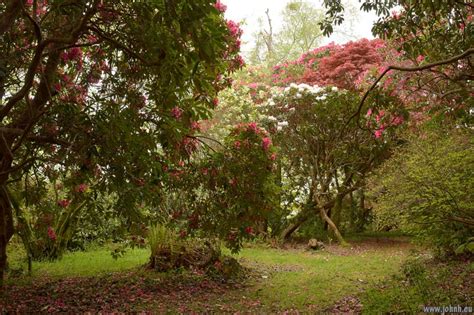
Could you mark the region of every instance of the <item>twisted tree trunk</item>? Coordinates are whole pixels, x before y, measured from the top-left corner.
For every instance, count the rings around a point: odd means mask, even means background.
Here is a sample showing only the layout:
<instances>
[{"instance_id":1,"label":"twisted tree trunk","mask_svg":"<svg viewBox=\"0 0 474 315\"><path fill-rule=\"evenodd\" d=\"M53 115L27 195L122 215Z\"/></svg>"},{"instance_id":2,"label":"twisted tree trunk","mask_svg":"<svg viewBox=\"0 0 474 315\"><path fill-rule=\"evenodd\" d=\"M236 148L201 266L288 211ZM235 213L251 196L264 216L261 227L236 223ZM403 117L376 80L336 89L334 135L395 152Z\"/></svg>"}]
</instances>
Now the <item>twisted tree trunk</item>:
<instances>
[{"instance_id":1,"label":"twisted tree trunk","mask_svg":"<svg viewBox=\"0 0 474 315\"><path fill-rule=\"evenodd\" d=\"M337 239L340 244L340 245L347 246L348 244L344 239L342 235L337 227L328 215L327 216L327 211L324 207L320 207L319 209L319 213L321 217L328 225L333 232Z\"/></svg>"},{"instance_id":2,"label":"twisted tree trunk","mask_svg":"<svg viewBox=\"0 0 474 315\"><path fill-rule=\"evenodd\" d=\"M293 222L281 233L280 238L285 241L289 239L293 232L294 232L305 222L310 218L310 214L306 212L303 210L302 212L297 215L294 222Z\"/></svg>"}]
</instances>

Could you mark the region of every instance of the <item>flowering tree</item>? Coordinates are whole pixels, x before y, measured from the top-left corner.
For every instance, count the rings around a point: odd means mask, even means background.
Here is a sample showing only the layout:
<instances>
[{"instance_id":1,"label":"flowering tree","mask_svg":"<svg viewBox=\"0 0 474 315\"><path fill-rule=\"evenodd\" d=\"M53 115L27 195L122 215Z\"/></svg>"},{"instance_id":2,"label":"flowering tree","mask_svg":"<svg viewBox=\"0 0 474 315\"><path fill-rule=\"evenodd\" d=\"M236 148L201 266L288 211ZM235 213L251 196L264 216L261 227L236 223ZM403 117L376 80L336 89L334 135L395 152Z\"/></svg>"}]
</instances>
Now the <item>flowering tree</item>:
<instances>
[{"instance_id":1,"label":"flowering tree","mask_svg":"<svg viewBox=\"0 0 474 315\"><path fill-rule=\"evenodd\" d=\"M269 133L252 121L251 123L242 123L234 127L221 145L215 149L210 149L209 154L194 159L171 171L173 180L166 193L177 197L173 203L173 212L169 214L174 224L181 228L181 233L183 237L191 233L217 236L226 241L227 246L235 251L239 249L243 239L252 237L263 221L270 215L276 204L277 188L275 184L275 167L276 153Z\"/></svg>"},{"instance_id":2,"label":"flowering tree","mask_svg":"<svg viewBox=\"0 0 474 315\"><path fill-rule=\"evenodd\" d=\"M260 121L260 115L254 100L258 97L258 92L255 87L245 85L241 86L235 85L224 90L219 93L219 103L213 111L212 119L205 120L200 124L202 128L201 132L210 138L220 141L224 141L226 136L233 130L238 123L248 123L258 121ZM217 146L217 141L207 141L210 146Z\"/></svg>"},{"instance_id":3,"label":"flowering tree","mask_svg":"<svg viewBox=\"0 0 474 315\"><path fill-rule=\"evenodd\" d=\"M41 189L41 182L35 182L37 174L51 182L61 174L65 177L63 191L58 195L57 206L69 216L81 208L87 188L117 194L117 211L133 216L138 202L145 200L159 189L165 174L164 165L176 163L183 154L188 154L191 144L183 142L186 134L192 134L195 122L207 117L217 92L228 85L227 75L242 65L242 58L238 56L240 29L236 23L223 20L223 4L206 1L166 1L158 0L137 2L123 1L106 2L101 0L87 1L8 0L0 3L0 29L2 58L0 62L0 275L2 279L6 261L6 246L14 231L10 190L30 188ZM27 198L31 189L22 195L19 205L31 205L33 201ZM48 228L49 239L53 241L62 233ZM26 185L13 187L10 183L22 180Z\"/></svg>"},{"instance_id":4,"label":"flowering tree","mask_svg":"<svg viewBox=\"0 0 474 315\"><path fill-rule=\"evenodd\" d=\"M383 160L395 138L394 128L403 123L405 114L397 109L397 99L389 96L379 100L385 109L368 113L365 120L367 128L360 128L355 121L347 123L354 110L359 96L355 93L333 87L322 88L303 84L293 84L281 91L276 91L267 103L266 110L274 136L275 143L281 150L283 176L293 180L298 188L299 195L293 200L305 200L309 207L303 208L303 215L307 215L307 211L317 213L327 223L340 243L344 244L345 242L337 226L331 218L331 211L348 194L361 188L367 175Z\"/></svg>"},{"instance_id":5,"label":"flowering tree","mask_svg":"<svg viewBox=\"0 0 474 315\"><path fill-rule=\"evenodd\" d=\"M378 88L386 86L378 83L391 74L392 80L402 85L406 97L422 115L430 117L441 115L462 118L463 123L472 124L472 118L468 113L473 106L472 99L473 87L472 78L473 69L472 61L474 37L472 20L474 9L470 1L442 1L433 5L428 2L421 3L409 0L380 1L364 1L360 9L367 11L375 11L380 17L372 29L373 33L381 38L391 41L398 52L401 62L395 62L385 66L376 77L361 100L355 116L360 117L365 111L363 107L369 93L377 93ZM340 24L343 20L343 5L336 1L324 1L327 8L325 21L321 24L325 34L332 33L332 24Z\"/></svg>"}]
</instances>

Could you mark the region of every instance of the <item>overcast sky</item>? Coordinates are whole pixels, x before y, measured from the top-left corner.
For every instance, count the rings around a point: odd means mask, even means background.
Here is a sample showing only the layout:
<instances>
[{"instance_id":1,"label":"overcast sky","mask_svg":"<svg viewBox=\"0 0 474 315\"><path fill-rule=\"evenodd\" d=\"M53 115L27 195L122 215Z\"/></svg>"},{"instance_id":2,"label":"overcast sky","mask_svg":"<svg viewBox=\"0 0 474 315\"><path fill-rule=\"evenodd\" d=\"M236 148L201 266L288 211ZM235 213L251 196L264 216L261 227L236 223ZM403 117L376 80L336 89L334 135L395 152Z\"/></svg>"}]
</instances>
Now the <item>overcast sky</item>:
<instances>
[{"instance_id":1,"label":"overcast sky","mask_svg":"<svg viewBox=\"0 0 474 315\"><path fill-rule=\"evenodd\" d=\"M242 26L244 33L242 37L243 41L242 50L244 54L252 48L252 34L258 30L258 17L265 17L265 10L269 8L274 30L278 30L281 25L282 18L280 13L290 0L221 0L221 2L227 5L226 18L239 22L246 21ZM363 12L360 13L356 29L349 30L359 38L372 38L371 29L373 23L376 19L376 15ZM337 35L333 35L323 40L323 44L333 41L337 43L343 43L348 39ZM322 8L321 1L315 0L307 0L306 2L312 3L318 8ZM358 0L347 0L359 8L360 4ZM341 27L344 29L344 25Z\"/></svg>"}]
</instances>

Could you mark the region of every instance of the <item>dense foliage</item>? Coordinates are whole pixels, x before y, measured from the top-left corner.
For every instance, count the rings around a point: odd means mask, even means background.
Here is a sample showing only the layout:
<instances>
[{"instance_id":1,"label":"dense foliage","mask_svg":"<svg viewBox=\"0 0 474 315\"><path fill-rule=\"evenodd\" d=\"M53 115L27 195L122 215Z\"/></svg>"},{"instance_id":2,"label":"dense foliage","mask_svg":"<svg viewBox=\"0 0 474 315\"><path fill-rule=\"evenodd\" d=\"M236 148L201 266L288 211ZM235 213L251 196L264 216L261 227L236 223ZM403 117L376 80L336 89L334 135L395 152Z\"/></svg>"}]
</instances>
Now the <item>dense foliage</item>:
<instances>
[{"instance_id":1,"label":"dense foliage","mask_svg":"<svg viewBox=\"0 0 474 315\"><path fill-rule=\"evenodd\" d=\"M214 107L217 92L228 85L228 75L244 63L238 54L240 30L237 23L224 20L222 7L207 1L165 1L155 0L135 2L125 1L28 1L12 0L1 3L0 27L2 59L1 63L0 116L2 121L1 134L0 270L5 266L5 247L13 233L12 198L16 198L18 218L25 219L19 227L29 243L39 240L56 243L53 247L64 247L74 230L80 211L101 211L93 205L102 194L110 195L115 214L134 220L142 219L139 206L146 203L152 206L160 202L159 192L166 183L167 173L164 166L175 164L189 153L185 144L186 135L196 132L193 128L196 122L209 116L209 109ZM29 234L35 229L25 227L47 213L48 220L35 238ZM30 223L22 212L31 208L34 214Z\"/></svg>"},{"instance_id":2,"label":"dense foliage","mask_svg":"<svg viewBox=\"0 0 474 315\"><path fill-rule=\"evenodd\" d=\"M206 236L212 235L221 237L231 249L236 250L240 247L243 239L254 236L259 226L271 213L275 205L275 195L276 189L273 171L276 157L275 149L267 131L258 126L255 122L240 124L233 129L219 149L211 151L208 156L190 163L187 167L183 164L183 168L174 171L175 182L168 193L177 196L172 217L182 229L183 237L189 233L200 235L198 231L203 231Z\"/></svg>"},{"instance_id":3,"label":"dense foliage","mask_svg":"<svg viewBox=\"0 0 474 315\"><path fill-rule=\"evenodd\" d=\"M375 206L379 227L399 227L431 245L440 252L446 254L469 252L474 253L474 242L472 238L474 230L474 202L472 194L474 187L473 175L474 157L473 135L471 130L459 129L446 131L443 127L441 130L426 130L419 136L409 136L409 144L389 160L379 172L378 179L374 179Z\"/></svg>"},{"instance_id":4,"label":"dense foliage","mask_svg":"<svg viewBox=\"0 0 474 315\"><path fill-rule=\"evenodd\" d=\"M310 212L320 215L323 221L327 223L338 239L344 242L337 227L339 223L342 199L350 193L359 189L363 186L366 175L387 156L387 152L396 138L394 132L404 121L403 113L397 110L397 98L386 97L384 101L385 109L373 114L375 118L368 114L363 125L371 125L375 132L370 129L360 129L356 120L348 121L355 109L354 99L358 99L358 94L333 87L322 88L303 84L293 84L281 91L276 91L265 106L270 128L275 134L274 139L280 150L282 181L291 183L284 200L288 209L294 209L294 203L300 204L300 215ZM336 216L336 225L333 221Z\"/></svg>"},{"instance_id":5,"label":"dense foliage","mask_svg":"<svg viewBox=\"0 0 474 315\"><path fill-rule=\"evenodd\" d=\"M254 66L246 68L239 53L242 31L238 23L224 19L226 6L218 0L75 1L6 0L0 6L0 280L6 265L6 247L15 232L21 237L29 259L57 259L68 249L82 249L90 242L116 241L123 245L144 246L148 228L160 221L159 228L179 247L203 248L200 240L219 238L233 251L239 250L246 239L268 235L286 238L306 222L306 236L321 232L345 245L344 231L365 229L373 208L377 216L374 229L400 229L410 232L445 254L474 252L472 201L472 134L474 102L473 67L474 42L473 5L466 1L362 1L361 9L376 12L379 17L372 31L378 38L316 47L322 33L331 33L334 24L342 22L344 5L339 1L326 1L326 19L322 21L322 13L304 1L292 1L285 7L282 30L275 32L267 9L268 29L261 26L251 58ZM375 170L378 175L371 179L372 197L366 199L367 182ZM160 247L149 233L152 250ZM114 254L119 255L123 250L119 245Z\"/></svg>"}]
</instances>

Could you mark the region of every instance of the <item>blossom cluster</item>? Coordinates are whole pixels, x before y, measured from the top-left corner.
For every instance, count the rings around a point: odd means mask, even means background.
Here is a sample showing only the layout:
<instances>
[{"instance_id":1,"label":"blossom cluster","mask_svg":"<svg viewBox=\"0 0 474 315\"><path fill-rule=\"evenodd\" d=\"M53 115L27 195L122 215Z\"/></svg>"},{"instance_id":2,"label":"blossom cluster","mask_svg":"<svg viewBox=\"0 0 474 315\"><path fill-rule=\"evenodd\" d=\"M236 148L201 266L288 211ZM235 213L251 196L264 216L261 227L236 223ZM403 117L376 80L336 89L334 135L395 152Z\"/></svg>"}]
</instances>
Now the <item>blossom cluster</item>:
<instances>
[{"instance_id":1,"label":"blossom cluster","mask_svg":"<svg viewBox=\"0 0 474 315\"><path fill-rule=\"evenodd\" d=\"M273 83L281 86L285 86L292 82L297 82L306 83L312 85L316 84L325 86L332 85L342 88L352 90L358 88L355 84L357 80L364 76L367 71L386 62L386 46L385 42L379 39L372 40L362 39L361 40L340 45L332 43L302 54L298 59L285 62L274 67L271 79Z\"/></svg>"},{"instance_id":2,"label":"blossom cluster","mask_svg":"<svg viewBox=\"0 0 474 315\"><path fill-rule=\"evenodd\" d=\"M280 131L289 125L288 118L297 110L298 102L304 99L308 99L312 103L319 101L324 101L327 97L329 93L339 91L338 87L321 87L317 85L312 86L304 83L299 84L291 83L290 85L284 88L273 88L270 92L271 96L263 106L268 114L266 117L267 122L276 126L276 131Z\"/></svg>"},{"instance_id":3,"label":"blossom cluster","mask_svg":"<svg viewBox=\"0 0 474 315\"><path fill-rule=\"evenodd\" d=\"M220 12L223 13L227 10L227 6L224 4L219 0L217 0L215 4L214 3L214 7Z\"/></svg>"},{"instance_id":4,"label":"blossom cluster","mask_svg":"<svg viewBox=\"0 0 474 315\"><path fill-rule=\"evenodd\" d=\"M401 125L405 122L405 118L400 114L395 114L389 113L384 110L379 110L376 114L372 108L369 108L366 115L367 123L368 127L374 128L374 137L378 139L381 138L388 127L396 127Z\"/></svg>"}]
</instances>

